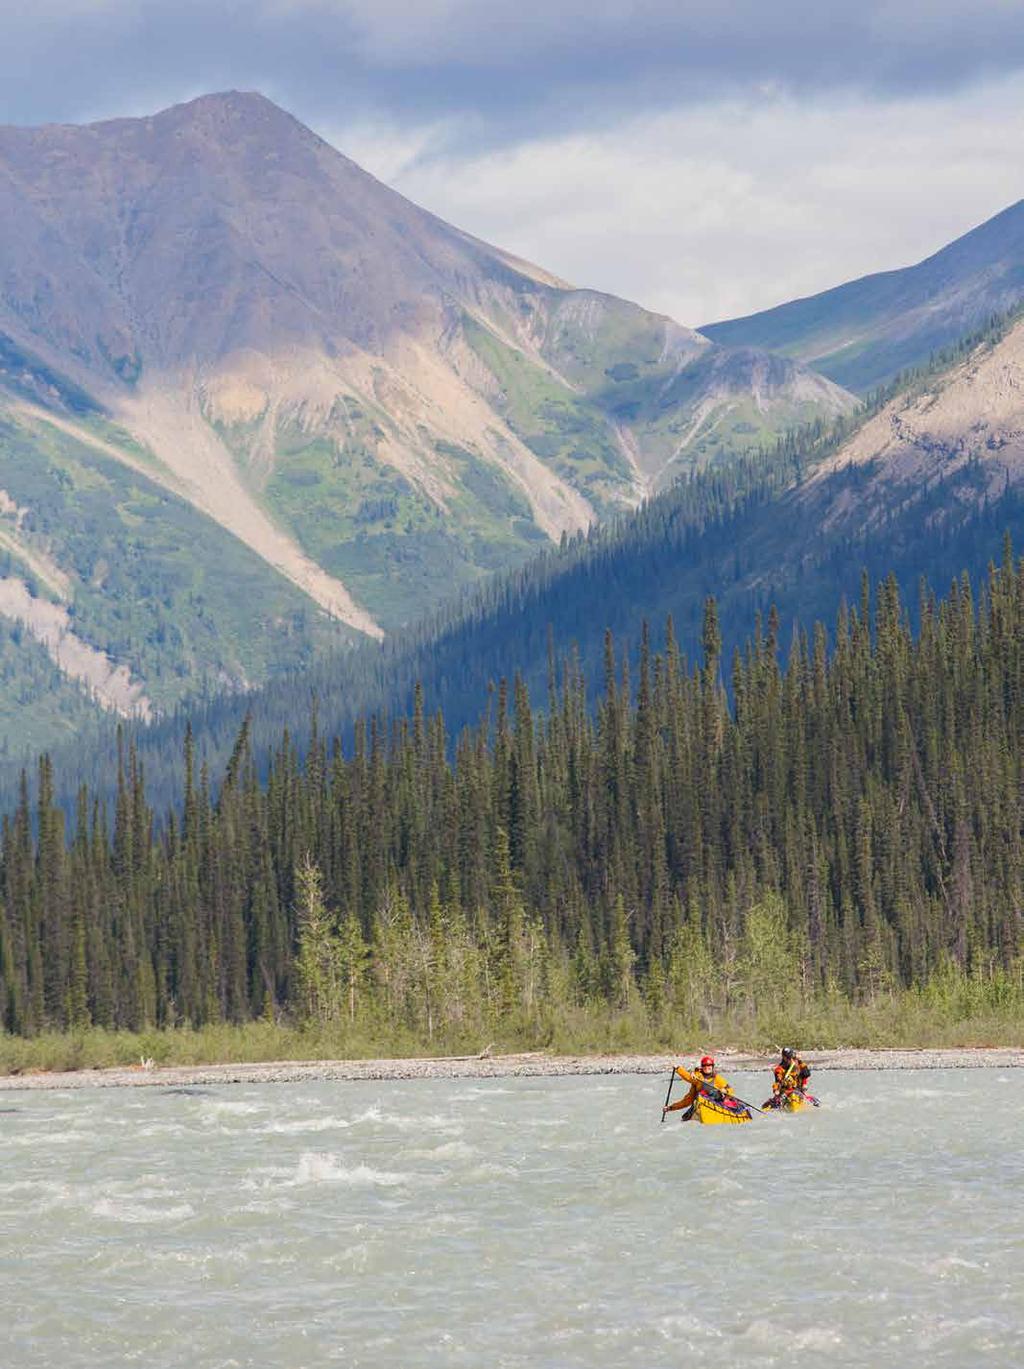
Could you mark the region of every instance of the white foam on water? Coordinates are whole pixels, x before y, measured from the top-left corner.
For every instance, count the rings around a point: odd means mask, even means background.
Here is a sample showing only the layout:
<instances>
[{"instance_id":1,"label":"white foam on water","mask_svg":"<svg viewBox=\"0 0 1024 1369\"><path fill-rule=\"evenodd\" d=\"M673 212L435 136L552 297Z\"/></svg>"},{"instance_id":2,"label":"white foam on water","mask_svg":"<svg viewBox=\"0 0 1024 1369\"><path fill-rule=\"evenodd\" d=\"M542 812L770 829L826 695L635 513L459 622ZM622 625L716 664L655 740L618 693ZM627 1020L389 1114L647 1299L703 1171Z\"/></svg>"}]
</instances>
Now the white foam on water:
<instances>
[{"instance_id":1,"label":"white foam on water","mask_svg":"<svg viewBox=\"0 0 1024 1369\"><path fill-rule=\"evenodd\" d=\"M982 1272L987 1266L985 1264L963 1259L954 1255L948 1255L939 1259L925 1263L921 1266L926 1273L941 1279L956 1275L958 1271L966 1270Z\"/></svg>"},{"instance_id":2,"label":"white foam on water","mask_svg":"<svg viewBox=\"0 0 1024 1369\"><path fill-rule=\"evenodd\" d=\"M434 1131L460 1133L464 1130L464 1122L456 1117L437 1114L403 1114L385 1113L379 1104L374 1104L349 1118L335 1115L294 1117L271 1121L253 1129L257 1134L301 1135L307 1133L313 1134L333 1130L346 1130L367 1126L383 1127L402 1132Z\"/></svg>"},{"instance_id":3,"label":"white foam on water","mask_svg":"<svg viewBox=\"0 0 1024 1369\"><path fill-rule=\"evenodd\" d=\"M377 1121L381 1121L381 1103L371 1103L370 1108L364 1108L362 1112L355 1115L349 1123L350 1127L359 1127L365 1123Z\"/></svg>"},{"instance_id":4,"label":"white foam on water","mask_svg":"<svg viewBox=\"0 0 1024 1369\"><path fill-rule=\"evenodd\" d=\"M238 1186L241 1190L255 1192L278 1187L293 1174L293 1170L277 1166L260 1166L248 1171L239 1178Z\"/></svg>"},{"instance_id":5,"label":"white foam on water","mask_svg":"<svg viewBox=\"0 0 1024 1369\"><path fill-rule=\"evenodd\" d=\"M217 1269L223 1266L232 1267L256 1262L256 1257L243 1244L227 1244L167 1248L154 1244L145 1249L145 1265L154 1267L167 1266L188 1269ZM139 1251L135 1246L127 1247L106 1242L85 1258L86 1262L107 1274L137 1274L140 1261Z\"/></svg>"},{"instance_id":6,"label":"white foam on water","mask_svg":"<svg viewBox=\"0 0 1024 1369\"><path fill-rule=\"evenodd\" d=\"M327 1153L307 1152L302 1155L292 1180L293 1185L325 1183L355 1187L384 1188L398 1187L416 1182L416 1176L408 1173L384 1171L365 1164L347 1167L339 1163L338 1157Z\"/></svg>"},{"instance_id":7,"label":"white foam on water","mask_svg":"<svg viewBox=\"0 0 1024 1369\"><path fill-rule=\"evenodd\" d=\"M48 1146L60 1146L67 1145L80 1146L95 1142L99 1133L68 1130L49 1130L41 1133L23 1133L11 1135L4 1138L5 1146L15 1145L37 1149Z\"/></svg>"},{"instance_id":8,"label":"white foam on water","mask_svg":"<svg viewBox=\"0 0 1024 1369\"><path fill-rule=\"evenodd\" d=\"M0 1181L0 1195L15 1194L22 1192L45 1190L51 1186L51 1181L36 1179L20 1179L12 1181Z\"/></svg>"},{"instance_id":9,"label":"white foam on water","mask_svg":"<svg viewBox=\"0 0 1024 1369\"><path fill-rule=\"evenodd\" d=\"M690 1336L699 1335L707 1337L721 1338L723 1334L721 1330L693 1314L676 1313L660 1316L655 1324L658 1334L667 1340L675 1340L682 1336Z\"/></svg>"},{"instance_id":10,"label":"white foam on water","mask_svg":"<svg viewBox=\"0 0 1024 1369\"><path fill-rule=\"evenodd\" d=\"M351 1128L356 1123L349 1119L332 1116L322 1116L284 1120L271 1122L254 1129L258 1134L271 1135L297 1135L335 1130L343 1130Z\"/></svg>"},{"instance_id":11,"label":"white foam on water","mask_svg":"<svg viewBox=\"0 0 1024 1369\"><path fill-rule=\"evenodd\" d=\"M476 1166L465 1174L465 1179L469 1181L486 1181L491 1179L508 1177L519 1178L519 1172L513 1167L493 1162L489 1162Z\"/></svg>"},{"instance_id":12,"label":"white foam on water","mask_svg":"<svg viewBox=\"0 0 1024 1369\"><path fill-rule=\"evenodd\" d=\"M365 1243L358 1243L351 1246L343 1248L331 1254L326 1261L327 1266L334 1270L342 1270L349 1272L364 1273L368 1266L370 1255L370 1247Z\"/></svg>"},{"instance_id":13,"label":"white foam on water","mask_svg":"<svg viewBox=\"0 0 1024 1369\"><path fill-rule=\"evenodd\" d=\"M258 1114L266 1111L266 1106L260 1103L228 1099L211 1099L205 1096L200 1103L201 1112L204 1122L208 1117L217 1118L224 1116L245 1116Z\"/></svg>"},{"instance_id":14,"label":"white foam on water","mask_svg":"<svg viewBox=\"0 0 1024 1369\"><path fill-rule=\"evenodd\" d=\"M376 1119L380 1124L403 1132L427 1130L461 1133L464 1129L464 1123L456 1117L438 1114L414 1114L382 1114Z\"/></svg>"},{"instance_id":15,"label":"white foam on water","mask_svg":"<svg viewBox=\"0 0 1024 1369\"><path fill-rule=\"evenodd\" d=\"M987 1340L988 1334L999 1330L998 1323L991 1317L986 1315L966 1316L955 1317L938 1317L916 1331L918 1340L930 1344L963 1337L969 1338L974 1349L993 1348L997 1342Z\"/></svg>"},{"instance_id":16,"label":"white foam on water","mask_svg":"<svg viewBox=\"0 0 1024 1369\"><path fill-rule=\"evenodd\" d=\"M702 1193L706 1196L728 1195L731 1199L734 1195L741 1195L745 1193L744 1184L724 1173L717 1172L711 1174L702 1185Z\"/></svg>"},{"instance_id":17,"label":"white foam on water","mask_svg":"<svg viewBox=\"0 0 1024 1369\"><path fill-rule=\"evenodd\" d=\"M824 1326L819 1323L813 1326L804 1327L790 1333L787 1337L787 1344L794 1349L826 1352L844 1344L844 1339L840 1331L834 1327Z\"/></svg>"},{"instance_id":18,"label":"white foam on water","mask_svg":"<svg viewBox=\"0 0 1024 1369\"><path fill-rule=\"evenodd\" d=\"M421 1159L438 1159L445 1160L472 1159L479 1153L477 1148L461 1140L452 1140L431 1148L412 1149L404 1153L410 1158Z\"/></svg>"},{"instance_id":19,"label":"white foam on water","mask_svg":"<svg viewBox=\"0 0 1024 1369\"><path fill-rule=\"evenodd\" d=\"M111 1196L99 1199L91 1206L93 1215L122 1223L139 1224L177 1222L189 1219L195 1215L195 1210L189 1202L180 1202L164 1207L158 1207Z\"/></svg>"},{"instance_id":20,"label":"white foam on water","mask_svg":"<svg viewBox=\"0 0 1024 1369\"><path fill-rule=\"evenodd\" d=\"M36 1111L33 1107L23 1105L15 1110L25 1118L31 1117L49 1129L54 1129L75 1124L81 1122L81 1109L53 1112L46 1110Z\"/></svg>"},{"instance_id":21,"label":"white foam on water","mask_svg":"<svg viewBox=\"0 0 1024 1369\"><path fill-rule=\"evenodd\" d=\"M159 1137L171 1138L184 1136L188 1134L189 1129L182 1124L162 1122L148 1124L144 1126L135 1128L134 1135L148 1139Z\"/></svg>"},{"instance_id":22,"label":"white foam on water","mask_svg":"<svg viewBox=\"0 0 1024 1369\"><path fill-rule=\"evenodd\" d=\"M72 1187L66 1183L54 1180L28 1179L4 1184L0 1184L0 1195L14 1196L21 1193L38 1195L34 1204L34 1210L38 1212L47 1212L66 1204L75 1196Z\"/></svg>"}]
</instances>

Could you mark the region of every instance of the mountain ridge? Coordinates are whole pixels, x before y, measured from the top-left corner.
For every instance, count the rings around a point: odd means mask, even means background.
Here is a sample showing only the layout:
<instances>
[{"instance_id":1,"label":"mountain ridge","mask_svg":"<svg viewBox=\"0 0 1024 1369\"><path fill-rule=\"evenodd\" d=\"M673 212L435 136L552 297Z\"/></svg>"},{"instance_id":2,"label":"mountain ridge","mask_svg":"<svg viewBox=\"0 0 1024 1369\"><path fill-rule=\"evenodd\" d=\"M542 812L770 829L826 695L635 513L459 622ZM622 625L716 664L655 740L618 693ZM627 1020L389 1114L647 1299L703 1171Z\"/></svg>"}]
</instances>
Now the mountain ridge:
<instances>
[{"instance_id":1,"label":"mountain ridge","mask_svg":"<svg viewBox=\"0 0 1024 1369\"><path fill-rule=\"evenodd\" d=\"M20 455L12 465L0 446L0 487L24 514L10 537L22 559L47 556L67 579L62 601L83 636L162 702L209 686L257 683L276 660L244 645L222 597L220 635L239 647L223 654L209 632L198 655L176 656L196 590L164 524L148 522L156 507L177 526L186 514L146 493L146 481L210 521L196 525L197 576L225 532L286 581L313 612L310 618L283 589L265 629L280 642L334 640L396 631L494 570L524 563L536 548L631 505L680 474L732 460L807 418L850 411L853 396L790 360L719 347L691 329L606 293L578 288L447 223L395 193L262 95L231 93L203 97L143 119L0 130L0 414ZM98 545L117 523L137 565L135 599L101 607L89 581L107 574L81 535L72 553L62 526L79 506L88 506ZM89 493L96 480L126 496L110 514ZM41 486L22 458L34 443L48 475ZM97 620L75 610L87 593L107 626L97 635ZM147 507L147 541L135 537L140 498ZM95 462L118 461L131 479L113 478ZM60 485L63 513L58 519L49 481Z\"/></svg>"},{"instance_id":2,"label":"mountain ridge","mask_svg":"<svg viewBox=\"0 0 1024 1369\"><path fill-rule=\"evenodd\" d=\"M811 364L841 384L862 394L893 379L901 370L926 363L930 355L1024 299L1024 200L1020 200L913 265L868 275L826 290L739 318L703 325L700 332L726 345L752 345L780 351Z\"/></svg>"}]
</instances>

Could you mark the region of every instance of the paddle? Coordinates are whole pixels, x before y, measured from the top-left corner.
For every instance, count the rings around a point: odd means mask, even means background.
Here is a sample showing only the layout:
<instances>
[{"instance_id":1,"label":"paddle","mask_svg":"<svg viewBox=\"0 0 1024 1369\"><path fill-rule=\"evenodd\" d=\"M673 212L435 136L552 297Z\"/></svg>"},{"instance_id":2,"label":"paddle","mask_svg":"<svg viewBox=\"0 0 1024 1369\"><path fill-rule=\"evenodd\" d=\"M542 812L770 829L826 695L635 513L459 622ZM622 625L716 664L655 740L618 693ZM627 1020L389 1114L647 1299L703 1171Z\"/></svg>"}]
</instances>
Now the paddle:
<instances>
[{"instance_id":1,"label":"paddle","mask_svg":"<svg viewBox=\"0 0 1024 1369\"><path fill-rule=\"evenodd\" d=\"M727 1095L713 1086L708 1085L704 1085L701 1091L713 1101L720 1103L724 1103ZM763 1110L733 1094L730 1099L742 1107L755 1112L763 1113Z\"/></svg>"},{"instance_id":2,"label":"paddle","mask_svg":"<svg viewBox=\"0 0 1024 1369\"><path fill-rule=\"evenodd\" d=\"M702 1084L699 1089L701 1093L712 1101L724 1105L728 1096L712 1085ZM731 1100L740 1106L752 1111L762 1113L763 1110L739 1098L733 1094Z\"/></svg>"},{"instance_id":3,"label":"paddle","mask_svg":"<svg viewBox=\"0 0 1024 1369\"><path fill-rule=\"evenodd\" d=\"M764 1116L764 1110L733 1095L734 1101L749 1110L760 1113Z\"/></svg>"},{"instance_id":4,"label":"paddle","mask_svg":"<svg viewBox=\"0 0 1024 1369\"><path fill-rule=\"evenodd\" d=\"M676 1071L674 1067L671 1073L662 1113L661 1122L664 1123L666 1111L669 1103L676 1075Z\"/></svg>"}]
</instances>

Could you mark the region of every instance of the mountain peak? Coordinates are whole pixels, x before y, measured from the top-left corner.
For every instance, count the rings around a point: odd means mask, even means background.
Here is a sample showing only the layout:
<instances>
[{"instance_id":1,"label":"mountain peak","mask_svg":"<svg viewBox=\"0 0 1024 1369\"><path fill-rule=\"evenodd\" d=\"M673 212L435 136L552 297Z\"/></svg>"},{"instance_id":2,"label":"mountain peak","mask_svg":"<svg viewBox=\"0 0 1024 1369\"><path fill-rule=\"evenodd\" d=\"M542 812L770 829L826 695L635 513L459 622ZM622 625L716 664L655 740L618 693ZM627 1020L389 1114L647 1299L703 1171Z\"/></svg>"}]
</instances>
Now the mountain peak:
<instances>
[{"instance_id":1,"label":"mountain peak","mask_svg":"<svg viewBox=\"0 0 1024 1369\"><path fill-rule=\"evenodd\" d=\"M283 109L259 91L229 89L221 91L207 92L165 107L149 114L95 120L82 127L99 128L112 124L151 122L159 120L194 120L210 113L220 111L255 114L261 111L272 111L288 117Z\"/></svg>"},{"instance_id":2,"label":"mountain peak","mask_svg":"<svg viewBox=\"0 0 1024 1369\"><path fill-rule=\"evenodd\" d=\"M262 110L285 114L284 109L258 90L241 90L232 88L227 90L208 92L158 112L153 117L160 117L171 110L193 111L198 112L206 108L219 108L253 112Z\"/></svg>"},{"instance_id":3,"label":"mountain peak","mask_svg":"<svg viewBox=\"0 0 1024 1369\"><path fill-rule=\"evenodd\" d=\"M291 114L259 91L228 90L200 95L188 101L173 105L145 118L144 122L152 124L161 123L204 125L216 122L242 122L249 126L288 126L301 129L308 134L310 130Z\"/></svg>"},{"instance_id":4,"label":"mountain peak","mask_svg":"<svg viewBox=\"0 0 1024 1369\"><path fill-rule=\"evenodd\" d=\"M140 118L75 127L0 130L0 404L87 447L195 506L333 617L364 633L395 629L492 568L520 562L542 541L581 529L685 472L766 442L794 423L849 407L850 397L792 364L732 354L638 305L566 284L443 221L379 182L257 91L222 91ZM123 436L100 440L65 397L76 394L83 414L100 410ZM4 489L20 508L30 507L34 493L4 477Z\"/></svg>"},{"instance_id":5,"label":"mountain peak","mask_svg":"<svg viewBox=\"0 0 1024 1369\"><path fill-rule=\"evenodd\" d=\"M208 93L165 108L151 115L124 117L97 121L83 126L62 126L68 135L91 136L102 141L111 137L116 141L128 140L129 144L142 134L151 139L154 134L176 136L187 133L215 143L230 144L298 139L325 147L329 146L293 115L258 91L229 90Z\"/></svg>"}]
</instances>

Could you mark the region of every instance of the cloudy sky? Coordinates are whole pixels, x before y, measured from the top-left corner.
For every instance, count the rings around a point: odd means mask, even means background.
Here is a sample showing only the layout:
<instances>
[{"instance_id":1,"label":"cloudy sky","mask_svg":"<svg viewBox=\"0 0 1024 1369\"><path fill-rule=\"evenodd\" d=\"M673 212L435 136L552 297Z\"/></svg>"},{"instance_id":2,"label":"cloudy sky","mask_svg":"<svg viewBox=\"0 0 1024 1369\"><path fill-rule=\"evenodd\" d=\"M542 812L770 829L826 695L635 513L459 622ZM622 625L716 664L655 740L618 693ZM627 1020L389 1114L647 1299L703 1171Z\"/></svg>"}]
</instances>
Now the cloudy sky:
<instances>
[{"instance_id":1,"label":"cloudy sky","mask_svg":"<svg viewBox=\"0 0 1024 1369\"><path fill-rule=\"evenodd\" d=\"M1024 5L1014 0L605 0L32 0L0 0L0 122L78 121L149 112L210 90L261 89L388 183L453 222L578 283L625 295L693 325L744 313L857 276L919 259L1024 195Z\"/></svg>"}]
</instances>

